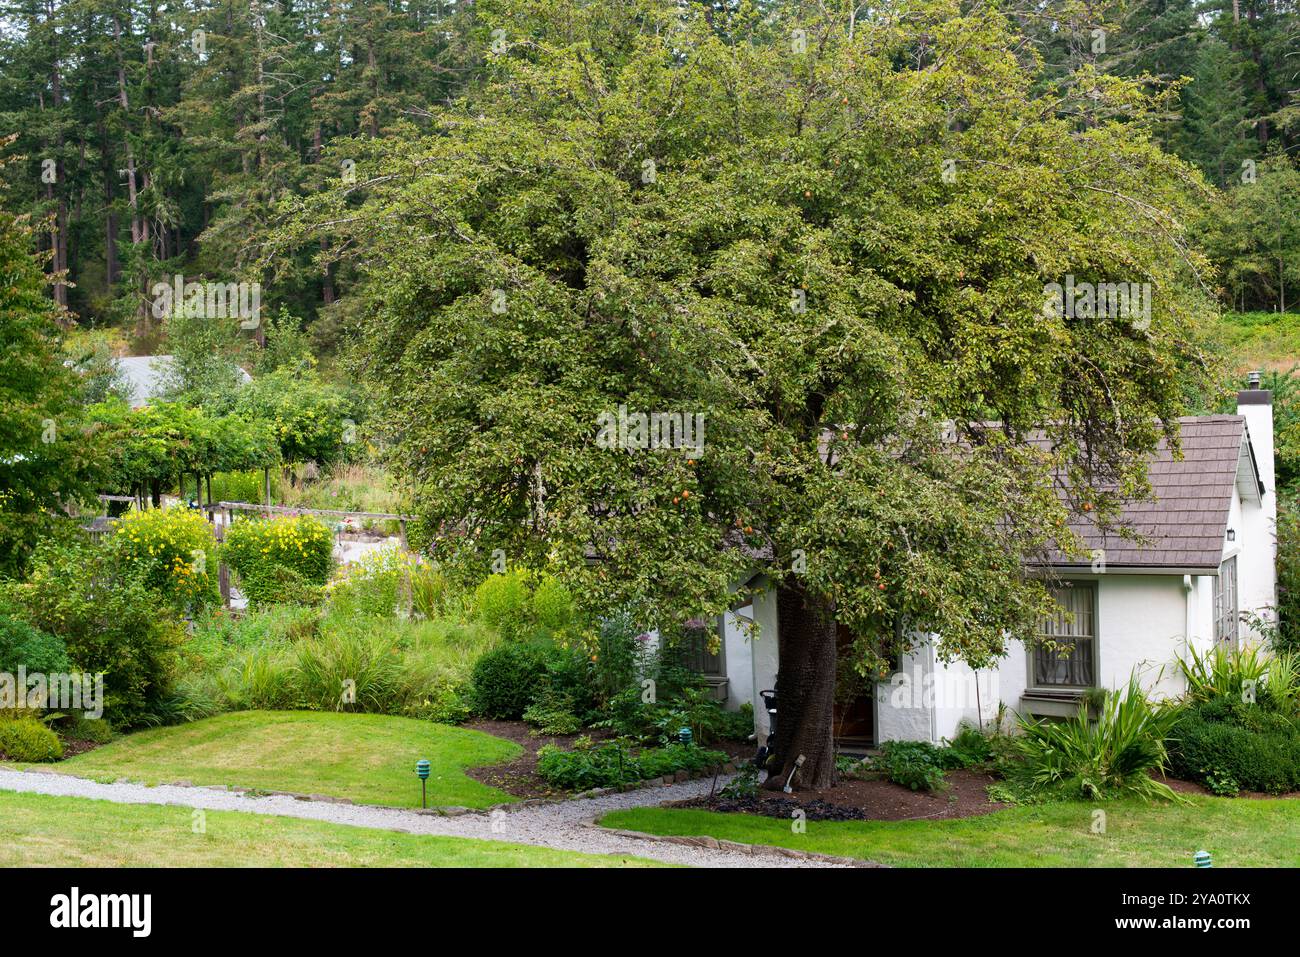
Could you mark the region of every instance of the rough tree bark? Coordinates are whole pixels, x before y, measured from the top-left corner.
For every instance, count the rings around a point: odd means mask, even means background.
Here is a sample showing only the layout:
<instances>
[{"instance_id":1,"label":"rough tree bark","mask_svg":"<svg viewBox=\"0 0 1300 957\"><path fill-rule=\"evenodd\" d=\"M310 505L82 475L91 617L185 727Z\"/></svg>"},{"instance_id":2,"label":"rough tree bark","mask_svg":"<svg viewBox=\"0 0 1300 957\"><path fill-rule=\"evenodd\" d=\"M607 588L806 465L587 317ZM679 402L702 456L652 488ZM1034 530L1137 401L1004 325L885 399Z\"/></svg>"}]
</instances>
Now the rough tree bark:
<instances>
[{"instance_id":1,"label":"rough tree bark","mask_svg":"<svg viewBox=\"0 0 1300 957\"><path fill-rule=\"evenodd\" d=\"M768 766L774 770L764 787L779 790L789 777L800 754L806 759L792 780L792 786L801 789L821 789L835 784L833 732L833 714L836 660L836 627L832 608L797 586L779 586L777 593L779 670L777 677L777 736L774 749L775 757Z\"/></svg>"}]
</instances>

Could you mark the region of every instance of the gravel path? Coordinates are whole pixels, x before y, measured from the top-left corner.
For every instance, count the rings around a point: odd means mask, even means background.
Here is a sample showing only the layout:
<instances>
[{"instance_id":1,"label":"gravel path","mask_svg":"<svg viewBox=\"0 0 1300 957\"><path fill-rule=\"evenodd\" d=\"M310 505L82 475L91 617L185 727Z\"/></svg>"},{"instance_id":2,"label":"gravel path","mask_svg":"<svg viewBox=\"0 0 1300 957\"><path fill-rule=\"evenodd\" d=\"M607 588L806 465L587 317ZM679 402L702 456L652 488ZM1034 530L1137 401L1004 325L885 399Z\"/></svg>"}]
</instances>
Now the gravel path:
<instances>
[{"instance_id":1,"label":"gravel path","mask_svg":"<svg viewBox=\"0 0 1300 957\"><path fill-rule=\"evenodd\" d=\"M658 804L707 794L712 782L709 778L668 786L485 813L467 813L456 816L431 815L408 810L307 800L281 795L257 796L215 788L162 785L153 787L131 783L104 784L63 774L0 769L0 790L100 799L129 804L161 804L318 820L338 824L424 834L465 837L533 845L596 854L627 855L686 865L716 867L818 867L841 866L832 861L784 857L771 852L750 854L723 848L711 848L632 838L594 827L590 822L607 811Z\"/></svg>"}]
</instances>

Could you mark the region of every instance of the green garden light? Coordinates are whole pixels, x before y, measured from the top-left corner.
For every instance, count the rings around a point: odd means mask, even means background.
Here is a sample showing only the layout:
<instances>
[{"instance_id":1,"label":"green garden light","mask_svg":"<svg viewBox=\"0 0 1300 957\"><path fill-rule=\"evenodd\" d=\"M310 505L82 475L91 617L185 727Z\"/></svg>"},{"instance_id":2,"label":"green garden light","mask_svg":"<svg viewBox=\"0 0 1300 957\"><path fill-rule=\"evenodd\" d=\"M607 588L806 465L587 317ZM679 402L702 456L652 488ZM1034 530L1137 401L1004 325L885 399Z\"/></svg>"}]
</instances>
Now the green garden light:
<instances>
[{"instance_id":1,"label":"green garden light","mask_svg":"<svg viewBox=\"0 0 1300 957\"><path fill-rule=\"evenodd\" d=\"M693 743L693 733L690 727L684 727L679 728L678 735L679 742L685 745L689 745Z\"/></svg>"},{"instance_id":2,"label":"green garden light","mask_svg":"<svg viewBox=\"0 0 1300 957\"><path fill-rule=\"evenodd\" d=\"M430 761L422 759L417 762L416 769L416 773L421 780L422 794L422 808L427 807L426 792L426 782L430 775Z\"/></svg>"},{"instance_id":3,"label":"green garden light","mask_svg":"<svg viewBox=\"0 0 1300 957\"><path fill-rule=\"evenodd\" d=\"M1194 854L1194 863L1197 868L1212 868L1212 858L1210 852L1204 850L1200 850Z\"/></svg>"}]
</instances>

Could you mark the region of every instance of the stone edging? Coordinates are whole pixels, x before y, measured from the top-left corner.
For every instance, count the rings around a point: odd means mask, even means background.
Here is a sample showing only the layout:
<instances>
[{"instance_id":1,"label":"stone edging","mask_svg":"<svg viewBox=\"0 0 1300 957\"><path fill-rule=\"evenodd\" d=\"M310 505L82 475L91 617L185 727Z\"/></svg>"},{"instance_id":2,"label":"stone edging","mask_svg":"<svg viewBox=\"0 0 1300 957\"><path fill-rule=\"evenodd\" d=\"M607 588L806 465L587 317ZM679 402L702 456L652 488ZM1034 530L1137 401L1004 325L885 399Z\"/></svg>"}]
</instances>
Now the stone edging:
<instances>
[{"instance_id":1,"label":"stone edging","mask_svg":"<svg viewBox=\"0 0 1300 957\"><path fill-rule=\"evenodd\" d=\"M750 844L704 836L659 835L629 830L603 827L594 822L588 822L585 826L629 839L662 842L692 847L728 851L751 855L779 856L793 859L818 861L856 868L886 868L890 865L853 858L804 851L772 845Z\"/></svg>"}]
</instances>

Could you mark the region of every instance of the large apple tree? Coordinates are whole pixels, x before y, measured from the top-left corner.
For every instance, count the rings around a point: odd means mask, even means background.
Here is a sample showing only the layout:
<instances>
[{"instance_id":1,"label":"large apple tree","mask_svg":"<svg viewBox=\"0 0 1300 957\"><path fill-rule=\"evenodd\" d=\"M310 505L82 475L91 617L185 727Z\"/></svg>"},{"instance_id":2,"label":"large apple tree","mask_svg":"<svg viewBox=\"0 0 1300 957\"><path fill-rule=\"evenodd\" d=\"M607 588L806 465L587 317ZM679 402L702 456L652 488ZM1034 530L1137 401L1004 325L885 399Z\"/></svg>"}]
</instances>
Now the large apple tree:
<instances>
[{"instance_id":1,"label":"large apple tree","mask_svg":"<svg viewBox=\"0 0 1300 957\"><path fill-rule=\"evenodd\" d=\"M494 551L561 576L596 613L627 609L666 634L731 605L738 582L776 591L779 648L781 778L804 756L795 784L818 788L834 781L831 723L838 621L853 634L857 669L868 676L923 634L935 634L939 657L987 667L1052 604L1024 563L1052 542L1071 545L1066 522L1076 508L1107 519L1119 498L1144 491L1143 458L1171 425L1202 364L1189 342L1202 298L1199 260L1185 243L1183 223L1203 187L1192 172L1152 144L1147 133L1167 102L1144 85L1082 71L1040 92L1040 63L994 7L943 0L900 0L870 9L848 3L692 5L646 0L485 0L476 5L485 76L461 100L436 106L403 137L352 143L333 158L354 174L292 210L277 249L329 240L351 283L357 362L439 558L488 570ZM1076 281L1151 283L1151 315L1101 319L1044 309L1045 285ZM625 411L704 415L702 451L600 442L602 415Z\"/></svg>"}]
</instances>

